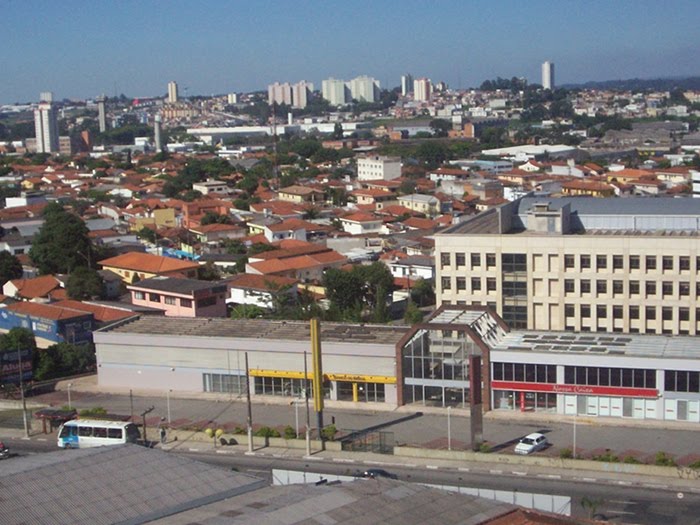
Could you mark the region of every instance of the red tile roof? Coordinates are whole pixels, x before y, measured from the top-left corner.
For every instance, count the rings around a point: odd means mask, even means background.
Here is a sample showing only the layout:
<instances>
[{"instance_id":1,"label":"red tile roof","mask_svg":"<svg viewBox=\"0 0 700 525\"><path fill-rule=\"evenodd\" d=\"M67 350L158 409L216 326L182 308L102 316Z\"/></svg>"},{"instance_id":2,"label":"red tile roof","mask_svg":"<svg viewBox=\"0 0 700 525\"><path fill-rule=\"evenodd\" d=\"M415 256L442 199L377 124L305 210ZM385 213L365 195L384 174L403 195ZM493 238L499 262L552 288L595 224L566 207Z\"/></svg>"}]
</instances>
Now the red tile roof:
<instances>
[{"instance_id":1,"label":"red tile roof","mask_svg":"<svg viewBox=\"0 0 700 525\"><path fill-rule=\"evenodd\" d=\"M29 279L18 279L9 281L17 288L16 296L28 299L34 299L44 297L48 297L50 292L61 287L61 283L52 275L47 275Z\"/></svg>"},{"instance_id":2,"label":"red tile roof","mask_svg":"<svg viewBox=\"0 0 700 525\"><path fill-rule=\"evenodd\" d=\"M162 273L195 269L199 267L198 263L144 253L138 252L129 252L118 256L99 261L99 264L104 267L112 267L157 274Z\"/></svg>"},{"instance_id":3,"label":"red tile roof","mask_svg":"<svg viewBox=\"0 0 700 525\"><path fill-rule=\"evenodd\" d=\"M298 282L296 279L279 276L270 275L244 274L240 274L235 276L227 281L229 288L242 288L265 291L275 291L282 287L292 286Z\"/></svg>"},{"instance_id":4,"label":"red tile roof","mask_svg":"<svg viewBox=\"0 0 700 525\"><path fill-rule=\"evenodd\" d=\"M31 302L19 302L8 306L7 305L6 309L17 313L45 319L56 320L60 320L67 319L89 315L88 313L67 308L60 307L48 304L35 303Z\"/></svg>"},{"instance_id":5,"label":"red tile roof","mask_svg":"<svg viewBox=\"0 0 700 525\"><path fill-rule=\"evenodd\" d=\"M74 310L93 314L96 321L102 323L115 321L136 315L131 311L108 307L96 304L87 303L79 301L66 299L52 304L52 306L67 308Z\"/></svg>"}]
</instances>

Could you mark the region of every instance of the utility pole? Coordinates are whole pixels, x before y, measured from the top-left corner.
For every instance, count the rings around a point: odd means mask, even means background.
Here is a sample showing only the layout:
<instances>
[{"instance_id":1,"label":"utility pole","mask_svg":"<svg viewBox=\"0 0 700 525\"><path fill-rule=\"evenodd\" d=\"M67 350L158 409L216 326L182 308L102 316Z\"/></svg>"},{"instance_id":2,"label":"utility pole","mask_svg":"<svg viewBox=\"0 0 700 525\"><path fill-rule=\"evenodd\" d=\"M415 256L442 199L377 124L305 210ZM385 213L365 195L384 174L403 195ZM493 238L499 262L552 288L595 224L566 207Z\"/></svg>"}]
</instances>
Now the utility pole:
<instances>
[{"instance_id":1,"label":"utility pole","mask_svg":"<svg viewBox=\"0 0 700 525\"><path fill-rule=\"evenodd\" d=\"M306 413L306 429L305 433L306 445L306 451L308 457L311 454L310 439L310 418L309 395L308 373L307 360L307 353L308 352L304 351L304 385L305 383L304 393Z\"/></svg>"},{"instance_id":2,"label":"utility pole","mask_svg":"<svg viewBox=\"0 0 700 525\"><path fill-rule=\"evenodd\" d=\"M248 446L248 452L253 452L252 410L251 398L250 389L250 380L248 358L248 354L249 353L245 352L245 364L246 386L247 412L247 424Z\"/></svg>"},{"instance_id":3,"label":"utility pole","mask_svg":"<svg viewBox=\"0 0 700 525\"><path fill-rule=\"evenodd\" d=\"M151 406L151 407L147 409L143 412L142 411L141 416L143 420L143 428L144 432L143 433L144 444L147 446L147 435L146 416L147 414L154 410L155 406Z\"/></svg>"},{"instance_id":4,"label":"utility pole","mask_svg":"<svg viewBox=\"0 0 700 525\"><path fill-rule=\"evenodd\" d=\"M316 317L310 320L310 326L312 350L314 409L317 415L317 421L319 437L323 451L326 449L322 432L324 427L323 422L324 395L323 386L322 356L320 332L320 322Z\"/></svg>"},{"instance_id":5,"label":"utility pole","mask_svg":"<svg viewBox=\"0 0 700 525\"><path fill-rule=\"evenodd\" d=\"M19 375L19 382L22 405L23 417L23 423L24 427L25 437L29 438L29 428L27 414L26 401L24 389L23 375L24 375L20 344L18 341L17 349L18 353Z\"/></svg>"}]
</instances>

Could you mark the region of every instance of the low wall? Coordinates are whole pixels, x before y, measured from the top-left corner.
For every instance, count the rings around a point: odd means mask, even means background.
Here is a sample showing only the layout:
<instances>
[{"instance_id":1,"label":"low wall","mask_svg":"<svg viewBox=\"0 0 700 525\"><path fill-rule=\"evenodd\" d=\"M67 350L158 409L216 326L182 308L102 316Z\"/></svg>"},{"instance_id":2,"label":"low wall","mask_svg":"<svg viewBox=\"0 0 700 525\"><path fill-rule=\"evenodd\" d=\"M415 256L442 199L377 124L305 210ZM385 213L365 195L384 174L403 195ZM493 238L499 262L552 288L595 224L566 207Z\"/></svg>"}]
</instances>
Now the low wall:
<instances>
[{"instance_id":1,"label":"low wall","mask_svg":"<svg viewBox=\"0 0 700 525\"><path fill-rule=\"evenodd\" d=\"M668 467L652 465L619 463L613 463L589 460L566 459L536 456L524 456L474 452L470 451L453 451L406 447L394 447L394 456L403 457L478 462L499 463L509 465L516 465L546 467L557 469L583 470L653 476L692 479L700 479L700 471L683 467Z\"/></svg>"},{"instance_id":2,"label":"low wall","mask_svg":"<svg viewBox=\"0 0 700 525\"><path fill-rule=\"evenodd\" d=\"M258 448L269 447L295 449L306 449L306 443L305 439L295 439L289 440L282 438L271 437L269 438L253 436L253 447ZM207 436L204 432L198 431L176 430L169 430L167 436L167 441L192 441L210 443L215 441L213 437ZM240 445L248 445L248 438L247 434L234 434L226 433L216 440L216 444L220 446L220 439L225 439L228 443L233 439ZM332 451L342 451L341 444L339 441L325 441L325 450ZM311 440L311 449L315 451L322 449L321 442L317 440ZM157 439L158 433L158 429L154 429L153 439Z\"/></svg>"}]
</instances>

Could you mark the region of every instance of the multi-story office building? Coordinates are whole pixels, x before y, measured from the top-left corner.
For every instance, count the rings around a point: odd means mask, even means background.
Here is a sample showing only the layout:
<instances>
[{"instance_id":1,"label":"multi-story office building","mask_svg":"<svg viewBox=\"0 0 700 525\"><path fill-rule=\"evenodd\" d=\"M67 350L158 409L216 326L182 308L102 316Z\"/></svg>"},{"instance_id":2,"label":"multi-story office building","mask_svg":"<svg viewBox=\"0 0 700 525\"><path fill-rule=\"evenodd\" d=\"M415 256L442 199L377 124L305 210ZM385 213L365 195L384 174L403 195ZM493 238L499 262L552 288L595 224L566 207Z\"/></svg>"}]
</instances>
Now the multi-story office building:
<instances>
[{"instance_id":1,"label":"multi-story office building","mask_svg":"<svg viewBox=\"0 0 700 525\"><path fill-rule=\"evenodd\" d=\"M542 65L542 83L543 89L553 90L555 86L555 67L553 63L549 61L545 61Z\"/></svg>"},{"instance_id":2,"label":"multi-story office building","mask_svg":"<svg viewBox=\"0 0 700 525\"><path fill-rule=\"evenodd\" d=\"M414 81L413 86L414 96L414 100L419 101L429 101L431 97L432 87L430 79L426 78L420 78L415 80Z\"/></svg>"},{"instance_id":3,"label":"multi-story office building","mask_svg":"<svg viewBox=\"0 0 700 525\"><path fill-rule=\"evenodd\" d=\"M345 81L338 79L330 78L322 81L322 97L330 102L331 105L338 106L347 104L349 100L349 90L346 85Z\"/></svg>"},{"instance_id":4,"label":"multi-story office building","mask_svg":"<svg viewBox=\"0 0 700 525\"><path fill-rule=\"evenodd\" d=\"M401 75L401 92L402 96L406 96L408 93L413 92L414 82L413 76L411 74Z\"/></svg>"},{"instance_id":5,"label":"multi-story office building","mask_svg":"<svg viewBox=\"0 0 700 525\"><path fill-rule=\"evenodd\" d=\"M361 157L357 159L357 172L359 181L372 180L393 180L401 177L401 160L397 157L388 157L376 156Z\"/></svg>"},{"instance_id":6,"label":"multi-story office building","mask_svg":"<svg viewBox=\"0 0 700 525\"><path fill-rule=\"evenodd\" d=\"M271 105L275 103L279 104L285 104L288 106L292 106L292 86L288 83L279 84L281 83L277 82L268 86L268 103Z\"/></svg>"},{"instance_id":7,"label":"multi-story office building","mask_svg":"<svg viewBox=\"0 0 700 525\"><path fill-rule=\"evenodd\" d=\"M34 112L36 145L36 151L39 153L58 153L60 148L59 141L57 118L57 111L47 94L42 93L42 100Z\"/></svg>"},{"instance_id":8,"label":"multi-story office building","mask_svg":"<svg viewBox=\"0 0 700 525\"><path fill-rule=\"evenodd\" d=\"M435 236L437 273L436 290L439 303L458 305L488 305L499 313L509 326L518 329L696 335L700 330L700 203L697 199L645 198L608 199L526 197L478 215Z\"/></svg>"},{"instance_id":9,"label":"multi-story office building","mask_svg":"<svg viewBox=\"0 0 700 525\"><path fill-rule=\"evenodd\" d=\"M176 82L172 81L168 83L168 93L167 102L170 103L177 103L178 101L178 86Z\"/></svg>"},{"instance_id":10,"label":"multi-story office building","mask_svg":"<svg viewBox=\"0 0 700 525\"><path fill-rule=\"evenodd\" d=\"M368 76L359 76L349 81L350 95L352 99L359 101L363 101L372 103L378 101L380 87L379 82L373 78Z\"/></svg>"}]
</instances>

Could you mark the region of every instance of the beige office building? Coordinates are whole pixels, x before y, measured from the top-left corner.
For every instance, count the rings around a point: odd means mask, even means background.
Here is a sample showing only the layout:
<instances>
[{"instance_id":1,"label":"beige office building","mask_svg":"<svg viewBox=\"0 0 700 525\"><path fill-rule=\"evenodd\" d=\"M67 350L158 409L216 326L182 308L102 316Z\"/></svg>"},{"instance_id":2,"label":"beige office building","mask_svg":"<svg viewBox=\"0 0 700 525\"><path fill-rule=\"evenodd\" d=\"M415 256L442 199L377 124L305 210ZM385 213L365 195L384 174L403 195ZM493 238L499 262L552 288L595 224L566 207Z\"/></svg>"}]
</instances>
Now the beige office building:
<instances>
[{"instance_id":1,"label":"beige office building","mask_svg":"<svg viewBox=\"0 0 700 525\"><path fill-rule=\"evenodd\" d=\"M607 199L527 197L478 215L435 236L438 304L490 306L500 314L510 327L520 329L693 335L698 334L700 281L700 202L694 199L650 198Z\"/></svg>"}]
</instances>

